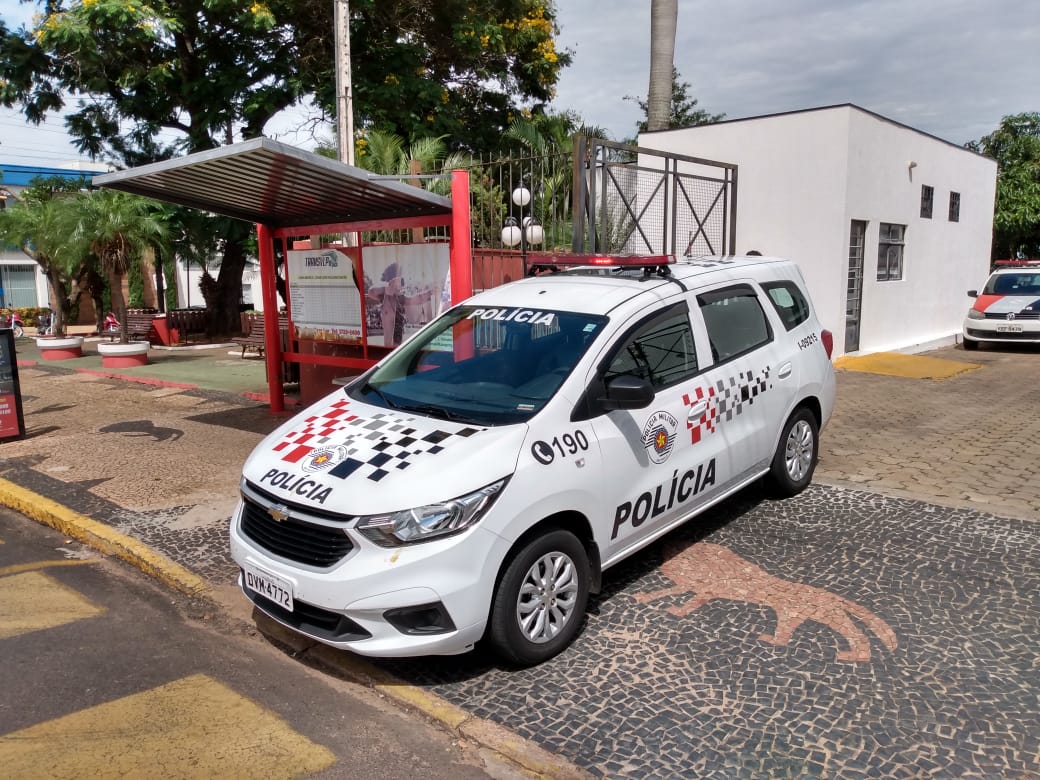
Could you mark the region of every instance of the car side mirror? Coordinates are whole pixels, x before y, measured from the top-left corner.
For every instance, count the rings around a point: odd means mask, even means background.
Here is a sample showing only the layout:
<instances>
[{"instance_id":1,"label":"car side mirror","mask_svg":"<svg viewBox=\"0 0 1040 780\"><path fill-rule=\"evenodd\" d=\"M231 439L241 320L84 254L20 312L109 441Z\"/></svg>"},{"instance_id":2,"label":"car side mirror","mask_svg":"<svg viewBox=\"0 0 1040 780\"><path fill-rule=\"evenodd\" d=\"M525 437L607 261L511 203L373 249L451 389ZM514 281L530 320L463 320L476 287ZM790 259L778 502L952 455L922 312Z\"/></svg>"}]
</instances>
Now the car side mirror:
<instances>
[{"instance_id":1,"label":"car side mirror","mask_svg":"<svg viewBox=\"0 0 1040 780\"><path fill-rule=\"evenodd\" d=\"M623 409L639 409L644 408L652 402L655 396L654 389L648 380L631 374L621 374L609 380L605 386L603 395L596 399L602 409L608 410Z\"/></svg>"},{"instance_id":2,"label":"car side mirror","mask_svg":"<svg viewBox=\"0 0 1040 780\"><path fill-rule=\"evenodd\" d=\"M977 298L978 296L978 291L976 290L969 290L968 292L967 290L967 295L972 298Z\"/></svg>"}]
</instances>

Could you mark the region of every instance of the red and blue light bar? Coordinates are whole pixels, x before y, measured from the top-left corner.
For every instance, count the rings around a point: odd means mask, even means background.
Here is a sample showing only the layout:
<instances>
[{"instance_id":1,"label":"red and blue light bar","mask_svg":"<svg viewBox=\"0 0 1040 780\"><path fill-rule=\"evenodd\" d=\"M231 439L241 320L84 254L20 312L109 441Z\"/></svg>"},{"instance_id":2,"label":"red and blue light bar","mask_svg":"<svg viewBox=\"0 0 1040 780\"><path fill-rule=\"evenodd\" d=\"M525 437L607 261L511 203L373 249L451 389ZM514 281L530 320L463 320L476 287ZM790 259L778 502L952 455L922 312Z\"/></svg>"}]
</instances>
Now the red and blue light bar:
<instances>
[{"instance_id":1,"label":"red and blue light bar","mask_svg":"<svg viewBox=\"0 0 1040 780\"><path fill-rule=\"evenodd\" d=\"M527 262L529 266L538 266L554 268L564 268L588 266L593 267L658 267L670 265L676 262L673 255L628 255L527 253Z\"/></svg>"}]
</instances>

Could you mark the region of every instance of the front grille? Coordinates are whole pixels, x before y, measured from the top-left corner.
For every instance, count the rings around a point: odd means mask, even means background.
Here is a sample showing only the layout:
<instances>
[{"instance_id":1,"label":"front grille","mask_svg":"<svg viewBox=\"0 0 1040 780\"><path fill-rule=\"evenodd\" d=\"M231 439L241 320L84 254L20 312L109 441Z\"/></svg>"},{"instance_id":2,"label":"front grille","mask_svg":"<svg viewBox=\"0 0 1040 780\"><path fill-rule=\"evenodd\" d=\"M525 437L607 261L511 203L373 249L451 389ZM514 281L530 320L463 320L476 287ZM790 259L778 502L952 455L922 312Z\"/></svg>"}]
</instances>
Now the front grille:
<instances>
[{"instance_id":1,"label":"front grille","mask_svg":"<svg viewBox=\"0 0 1040 780\"><path fill-rule=\"evenodd\" d=\"M1015 320L1035 320L1040 319L1040 311L1015 312ZM990 320L1007 320L1007 313L985 313L985 319Z\"/></svg>"},{"instance_id":2,"label":"front grille","mask_svg":"<svg viewBox=\"0 0 1040 780\"><path fill-rule=\"evenodd\" d=\"M1040 341L1040 332L1035 331L1019 332L999 332L988 330L983 330L968 328L967 335L980 339L989 340L1019 340Z\"/></svg>"},{"instance_id":3,"label":"front grille","mask_svg":"<svg viewBox=\"0 0 1040 780\"><path fill-rule=\"evenodd\" d=\"M259 608L281 622L309 636L332 641L355 641L370 638L372 634L347 617L297 600L293 600L293 611L289 612L275 602L243 587L243 592Z\"/></svg>"},{"instance_id":4,"label":"front grille","mask_svg":"<svg viewBox=\"0 0 1040 780\"><path fill-rule=\"evenodd\" d=\"M307 521L305 512L291 508L291 516L284 520L274 520L265 507L243 492L243 511L241 517L240 527L243 534L265 550L288 560L321 568L327 568L342 560L353 548L353 544L341 527L332 527Z\"/></svg>"}]
</instances>

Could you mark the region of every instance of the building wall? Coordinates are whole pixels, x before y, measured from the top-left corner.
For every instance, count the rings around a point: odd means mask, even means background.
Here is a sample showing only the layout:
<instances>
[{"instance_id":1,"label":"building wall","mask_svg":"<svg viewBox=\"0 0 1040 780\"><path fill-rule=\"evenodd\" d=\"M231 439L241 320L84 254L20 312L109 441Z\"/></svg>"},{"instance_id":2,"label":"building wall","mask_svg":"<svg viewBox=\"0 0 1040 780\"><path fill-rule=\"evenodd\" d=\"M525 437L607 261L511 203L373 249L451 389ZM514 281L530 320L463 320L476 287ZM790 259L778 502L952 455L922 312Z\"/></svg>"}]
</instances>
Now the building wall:
<instances>
[{"instance_id":1,"label":"building wall","mask_svg":"<svg viewBox=\"0 0 1040 780\"><path fill-rule=\"evenodd\" d=\"M852 111L851 116L847 209L845 216L846 245L851 219L867 220L860 351L874 352L946 340L960 332L970 302L965 291L982 286L989 271L996 176L995 161L893 123L884 122L865 112ZM883 222L906 225L902 281L877 281L879 223ZM922 184L934 188L932 218L921 217ZM950 191L960 193L960 221L949 222Z\"/></svg>"},{"instance_id":2,"label":"building wall","mask_svg":"<svg viewBox=\"0 0 1040 780\"><path fill-rule=\"evenodd\" d=\"M738 164L737 252L754 250L795 260L801 266L822 322L835 336L835 357L844 351L850 222L854 219L867 221L860 352L900 349L951 337L958 332L969 303L964 291L982 282L988 267L996 170L995 162L851 105L845 105L641 135L641 146ZM879 222L908 225L902 282L876 282ZM935 187L935 206L932 220L920 220L921 183ZM959 223L947 222L949 190L961 193L961 214ZM911 182L908 162L913 158L918 163Z\"/></svg>"}]
</instances>

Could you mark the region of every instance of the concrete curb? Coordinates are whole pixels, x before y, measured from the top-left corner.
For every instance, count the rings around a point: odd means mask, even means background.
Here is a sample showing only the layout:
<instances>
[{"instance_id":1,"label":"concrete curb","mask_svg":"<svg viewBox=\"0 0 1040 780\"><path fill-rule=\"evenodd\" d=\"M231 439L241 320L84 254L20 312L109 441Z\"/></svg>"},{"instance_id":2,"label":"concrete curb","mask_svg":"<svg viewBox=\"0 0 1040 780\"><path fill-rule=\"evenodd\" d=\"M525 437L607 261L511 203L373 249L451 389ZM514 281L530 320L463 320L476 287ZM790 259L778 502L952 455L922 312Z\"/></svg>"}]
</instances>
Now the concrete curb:
<instances>
[{"instance_id":1,"label":"concrete curb","mask_svg":"<svg viewBox=\"0 0 1040 780\"><path fill-rule=\"evenodd\" d=\"M296 657L300 657L339 676L368 688L394 701L397 705L417 712L463 738L475 743L502 762L516 767L533 778L548 780L588 780L592 775L541 747L497 724L473 715L459 707L420 687L405 683L361 658L314 641L287 629L260 611L255 609L254 618L258 630L270 639L290 649Z\"/></svg>"},{"instance_id":2,"label":"concrete curb","mask_svg":"<svg viewBox=\"0 0 1040 780\"><path fill-rule=\"evenodd\" d=\"M178 592L193 597L205 596L210 589L206 582L185 568L154 551L142 543L103 524L71 510L45 497L0 478L0 503L34 520L57 530L69 537L76 539L107 555L121 559Z\"/></svg>"}]
</instances>

